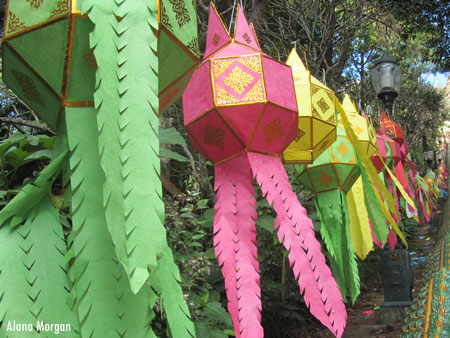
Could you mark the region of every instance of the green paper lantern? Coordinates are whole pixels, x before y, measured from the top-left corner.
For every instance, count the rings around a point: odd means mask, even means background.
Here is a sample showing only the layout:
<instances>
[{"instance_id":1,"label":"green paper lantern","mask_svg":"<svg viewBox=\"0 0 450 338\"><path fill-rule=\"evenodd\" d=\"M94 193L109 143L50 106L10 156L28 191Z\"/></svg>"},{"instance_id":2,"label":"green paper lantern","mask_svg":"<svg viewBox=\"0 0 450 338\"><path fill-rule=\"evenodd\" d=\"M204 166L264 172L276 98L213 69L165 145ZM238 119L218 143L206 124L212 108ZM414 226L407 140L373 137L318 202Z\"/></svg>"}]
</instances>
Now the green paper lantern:
<instances>
[{"instance_id":1,"label":"green paper lantern","mask_svg":"<svg viewBox=\"0 0 450 338\"><path fill-rule=\"evenodd\" d=\"M5 21L3 40L3 81L55 131L58 127L64 107L94 107L93 94L95 87L95 74L97 63L89 44L89 35L94 26L87 16L82 14L79 9L83 1L69 0L46 0L14 1L8 0ZM158 93L160 100L160 108L158 114L165 110L181 96L188 81L199 61L196 11L192 2L168 0L157 1L159 29L156 33L158 37L157 53L158 57Z\"/></svg>"},{"instance_id":2,"label":"green paper lantern","mask_svg":"<svg viewBox=\"0 0 450 338\"><path fill-rule=\"evenodd\" d=\"M351 187L360 175L360 170L357 164L356 155L352 145L342 128L338 126L337 131L337 138L335 142L310 165L306 165L298 167L299 172L298 179L306 186L317 194L334 190L341 190L345 193L349 191Z\"/></svg>"},{"instance_id":3,"label":"green paper lantern","mask_svg":"<svg viewBox=\"0 0 450 338\"><path fill-rule=\"evenodd\" d=\"M89 47L89 33L93 30L93 25L87 17L82 15L76 8L76 2L51 0L13 1L9 0L7 4L3 42L3 78L5 83L35 111L37 115L53 129L57 129L63 111L62 107L68 107L93 106L92 94L94 90L96 61Z\"/></svg>"},{"instance_id":4,"label":"green paper lantern","mask_svg":"<svg viewBox=\"0 0 450 338\"><path fill-rule=\"evenodd\" d=\"M349 223L350 218L347 205L346 194L361 174L357 161L356 154L352 145L341 126L338 126L336 141L311 164L295 167L299 173L297 179L316 194L315 201L317 213L321 222L320 232L327 248L331 269L345 301L348 292L353 303L360 292L359 277L355 253L351 238Z\"/></svg>"}]
</instances>

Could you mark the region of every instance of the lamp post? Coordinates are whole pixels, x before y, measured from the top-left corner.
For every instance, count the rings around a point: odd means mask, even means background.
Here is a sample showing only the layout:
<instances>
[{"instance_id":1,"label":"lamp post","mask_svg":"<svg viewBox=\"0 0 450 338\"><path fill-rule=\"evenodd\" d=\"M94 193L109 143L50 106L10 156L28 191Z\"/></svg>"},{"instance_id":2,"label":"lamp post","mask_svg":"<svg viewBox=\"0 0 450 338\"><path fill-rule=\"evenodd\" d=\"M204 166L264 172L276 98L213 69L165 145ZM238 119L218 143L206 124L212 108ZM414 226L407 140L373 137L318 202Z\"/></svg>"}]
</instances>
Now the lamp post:
<instances>
[{"instance_id":1,"label":"lamp post","mask_svg":"<svg viewBox=\"0 0 450 338\"><path fill-rule=\"evenodd\" d=\"M391 115L394 101L397 97L400 90L401 81L402 77L402 73L400 68L393 58L387 55L385 55L376 62L371 75L371 81L374 89L378 97L383 103L387 113Z\"/></svg>"},{"instance_id":2,"label":"lamp post","mask_svg":"<svg viewBox=\"0 0 450 338\"><path fill-rule=\"evenodd\" d=\"M384 301L381 306L382 310L380 316L381 320L387 324L391 322L402 318L404 314L404 308L411 304L411 294L412 284L410 260L408 251L398 245L393 251L387 250L382 254L382 264L384 295ZM399 94L402 75L400 68L392 57L385 55L376 62L371 75L371 81L378 98L383 102L386 113L392 114L393 103Z\"/></svg>"}]
</instances>

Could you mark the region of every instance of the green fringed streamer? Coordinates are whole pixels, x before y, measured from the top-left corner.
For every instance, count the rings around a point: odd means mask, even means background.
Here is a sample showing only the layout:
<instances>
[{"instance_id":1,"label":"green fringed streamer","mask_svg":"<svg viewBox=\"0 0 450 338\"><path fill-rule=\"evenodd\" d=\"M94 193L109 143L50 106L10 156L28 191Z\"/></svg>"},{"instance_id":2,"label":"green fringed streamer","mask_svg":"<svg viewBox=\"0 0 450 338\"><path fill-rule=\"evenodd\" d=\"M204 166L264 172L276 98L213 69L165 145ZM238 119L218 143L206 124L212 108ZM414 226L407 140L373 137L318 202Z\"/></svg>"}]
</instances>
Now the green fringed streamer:
<instances>
[{"instance_id":1,"label":"green fringed streamer","mask_svg":"<svg viewBox=\"0 0 450 338\"><path fill-rule=\"evenodd\" d=\"M0 336L12 338L55 336L57 329L63 337L78 337L77 331L78 329L76 317L65 303L68 295L69 283L66 273L66 265L64 259L66 249L63 232L59 220L59 211L52 203L49 197L44 197L34 205L25 223L12 230L7 227L0 228L0 254L1 258L0 273L0 319L3 323L0 329ZM56 324L50 331L46 331L44 335L38 334L36 330L40 328L41 323ZM32 325L32 332L16 331L14 323Z\"/></svg>"},{"instance_id":2,"label":"green fringed streamer","mask_svg":"<svg viewBox=\"0 0 450 338\"><path fill-rule=\"evenodd\" d=\"M67 150L62 150L62 152L38 175L34 181L26 185L0 212L0 226L4 225L9 221L8 225L12 228L17 226L26 220L29 214L41 201L44 197L50 193L50 189L53 183L60 172L67 158L68 153Z\"/></svg>"},{"instance_id":3,"label":"green fringed streamer","mask_svg":"<svg viewBox=\"0 0 450 338\"><path fill-rule=\"evenodd\" d=\"M149 287L143 287L136 296L130 290L126 273L116 257L113 243L107 227L104 214L102 184L105 180L104 174L101 168L98 147L98 135L96 117L96 110L92 108L66 108L66 119L70 149L70 165L73 172L71 179L71 185L73 193L72 202L72 214L73 231L69 238L70 249L66 258L71 264L69 276L73 284L70 297L69 304L78 315L82 337L122 337L126 331L128 337L155 337L150 326L150 322L153 317L152 308L156 300L156 296Z\"/></svg>"},{"instance_id":4,"label":"green fringed streamer","mask_svg":"<svg viewBox=\"0 0 450 338\"><path fill-rule=\"evenodd\" d=\"M161 299L161 308L166 314L169 327L171 333L171 337L188 338L195 336L195 329L193 324L189 317L189 310L184 300L183 294L179 285L180 275L177 267L174 263L171 249L167 247L162 256L158 260L158 264L157 268L151 271L149 281L151 285L157 292Z\"/></svg>"},{"instance_id":5,"label":"green fringed streamer","mask_svg":"<svg viewBox=\"0 0 450 338\"><path fill-rule=\"evenodd\" d=\"M342 190L333 190L326 192L322 192L316 195L315 202L318 214L321 221L321 234L329 253L329 257L333 274L345 301L347 292L348 291L353 304L360 292L360 281L355 252L350 235L349 220L346 197Z\"/></svg>"},{"instance_id":6,"label":"green fringed streamer","mask_svg":"<svg viewBox=\"0 0 450 338\"><path fill-rule=\"evenodd\" d=\"M375 195L374 186L371 181L363 165L358 156L357 155L357 160L361 173L361 177L363 182L365 201L366 207L368 212L369 218L371 222L375 237L384 245L386 242L389 232L386 219L381 210L379 206L378 201Z\"/></svg>"},{"instance_id":7,"label":"green fringed streamer","mask_svg":"<svg viewBox=\"0 0 450 338\"><path fill-rule=\"evenodd\" d=\"M89 18L95 23L95 28L90 37L91 44L98 64L96 75L95 105L98 110L97 116L99 136L100 162L106 176L103 193L104 206L107 224L113 241L117 256L127 273L132 291L137 293L148 278L149 272L157 266L157 257L161 256L167 246L165 229L163 225L164 211L161 183L159 177L160 164L159 157L158 124L158 77L157 38L154 32L158 29L157 14L157 2L140 0L124 1L105 0L101 2L89 0L82 2L82 11L89 10Z\"/></svg>"}]
</instances>

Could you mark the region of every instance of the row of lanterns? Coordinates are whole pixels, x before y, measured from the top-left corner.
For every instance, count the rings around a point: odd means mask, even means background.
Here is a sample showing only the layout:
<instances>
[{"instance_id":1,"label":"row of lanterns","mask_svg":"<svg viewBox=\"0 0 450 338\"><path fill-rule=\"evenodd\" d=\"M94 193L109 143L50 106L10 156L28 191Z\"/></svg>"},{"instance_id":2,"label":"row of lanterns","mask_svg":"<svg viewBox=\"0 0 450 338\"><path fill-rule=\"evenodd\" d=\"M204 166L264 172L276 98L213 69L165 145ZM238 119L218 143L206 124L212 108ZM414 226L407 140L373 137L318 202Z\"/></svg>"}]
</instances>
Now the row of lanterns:
<instances>
[{"instance_id":1,"label":"row of lanterns","mask_svg":"<svg viewBox=\"0 0 450 338\"><path fill-rule=\"evenodd\" d=\"M377 194L384 189L376 173L385 171L392 188L398 190L406 200L413 199L414 168L411 164L401 128L383 114L378 135L368 117L359 115L355 106L347 94L341 104L332 90L311 75L293 49L285 65L263 53L252 25L248 24L242 9L238 8L233 38L228 32L212 3L210 9L205 56L201 64L195 67L198 62L193 7L175 6L175 2L161 1L158 5L158 46L151 47L158 56L158 88L154 90L159 97L159 107L154 107L155 112L161 113L183 93L184 122L192 145L205 157L215 164L215 189L217 197L214 231L215 252L223 273L230 312L237 337L262 337L260 283L256 241L254 179L277 214L275 225L280 242L289 252L288 256L300 289L311 312L338 337L342 336L346 321L344 299L348 293L353 303L359 293L359 279L356 262L356 254L363 260L375 244L394 248L398 237L403 237L393 219L399 221L399 212L390 196ZM75 1L58 11L46 13L47 21L38 29L34 29L42 18L22 15L20 20L15 16L25 12L24 5L16 1L10 3L3 48L5 61L3 69L5 82L24 99L50 127L57 129L65 108L101 107L93 98L97 63L88 37L94 27L86 15L82 15ZM296 178L316 194L316 206L322 224L320 233L327 248L330 270L314 233L314 227L291 187L283 163L296 165ZM392 58L384 57L375 65L372 80L378 95L390 113L401 82L401 71ZM128 275L134 294L141 288L146 277L136 281L132 273ZM33 47L33 41L45 41L52 50L52 62L48 62L49 50ZM402 182L389 174L393 168L396 174L403 171ZM164 11L171 4L174 11ZM109 131L99 126L99 133ZM119 24L123 17L115 16ZM415 209L410 201L412 214Z\"/></svg>"}]
</instances>

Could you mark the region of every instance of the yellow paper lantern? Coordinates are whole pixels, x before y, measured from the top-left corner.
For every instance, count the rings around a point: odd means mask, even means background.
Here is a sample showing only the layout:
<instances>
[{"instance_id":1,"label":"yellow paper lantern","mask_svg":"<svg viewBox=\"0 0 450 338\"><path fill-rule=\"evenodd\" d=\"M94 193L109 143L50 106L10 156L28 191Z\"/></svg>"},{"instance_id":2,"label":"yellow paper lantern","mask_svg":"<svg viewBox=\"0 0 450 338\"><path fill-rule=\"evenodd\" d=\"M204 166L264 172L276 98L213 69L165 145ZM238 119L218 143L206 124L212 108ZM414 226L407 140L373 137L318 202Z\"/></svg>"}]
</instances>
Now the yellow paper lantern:
<instances>
[{"instance_id":1,"label":"yellow paper lantern","mask_svg":"<svg viewBox=\"0 0 450 338\"><path fill-rule=\"evenodd\" d=\"M342 106L352 126L352 128L362 145L368 157L372 156L377 150L378 148L375 129L370 121L366 118L360 115L359 114L355 105L347 93L344 98Z\"/></svg>"},{"instance_id":2,"label":"yellow paper lantern","mask_svg":"<svg viewBox=\"0 0 450 338\"><path fill-rule=\"evenodd\" d=\"M286 62L292 68L298 109L298 132L296 137L283 153L283 159L286 164L305 164L312 163L322 153L331 146L336 139L336 110L334 98L334 92L310 74L310 73L305 67L294 48L290 54Z\"/></svg>"}]
</instances>

